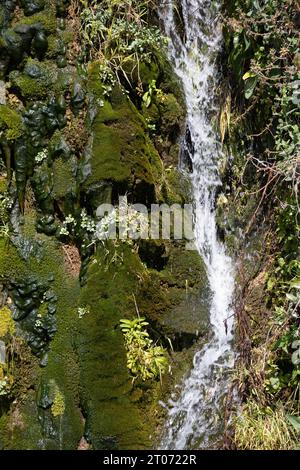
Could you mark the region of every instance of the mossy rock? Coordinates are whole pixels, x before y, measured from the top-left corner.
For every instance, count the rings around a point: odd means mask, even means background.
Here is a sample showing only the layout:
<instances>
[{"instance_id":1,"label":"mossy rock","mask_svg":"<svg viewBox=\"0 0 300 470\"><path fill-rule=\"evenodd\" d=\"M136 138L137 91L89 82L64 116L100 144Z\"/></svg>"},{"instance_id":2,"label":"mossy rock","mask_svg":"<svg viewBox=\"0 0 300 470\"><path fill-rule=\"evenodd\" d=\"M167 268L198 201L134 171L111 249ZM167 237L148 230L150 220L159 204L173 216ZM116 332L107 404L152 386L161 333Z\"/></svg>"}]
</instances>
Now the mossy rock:
<instances>
[{"instance_id":1,"label":"mossy rock","mask_svg":"<svg viewBox=\"0 0 300 470\"><path fill-rule=\"evenodd\" d=\"M58 35L57 32L55 34L51 34L48 38L48 47L46 55L47 59L54 59L61 55L65 52L66 48L66 44L62 37L62 35Z\"/></svg>"},{"instance_id":2,"label":"mossy rock","mask_svg":"<svg viewBox=\"0 0 300 470\"><path fill-rule=\"evenodd\" d=\"M154 194L159 192L163 168L160 158L147 133L144 120L132 103L122 92L117 86L112 93L111 102L103 99L103 105L97 109L97 113L92 125L93 134L92 155L91 160L86 163L91 173L83 184L85 189L102 180L107 180L132 186L136 183L142 185L144 194L148 189L149 199L154 199ZM99 98L103 98L101 84L98 85L95 77L96 71L92 69L89 88Z\"/></svg>"},{"instance_id":3,"label":"mossy rock","mask_svg":"<svg viewBox=\"0 0 300 470\"><path fill-rule=\"evenodd\" d=\"M5 306L0 309L0 339L6 338L4 337L9 334L10 335L14 334L15 330L15 325L12 317L12 313L10 309L6 306Z\"/></svg>"},{"instance_id":4,"label":"mossy rock","mask_svg":"<svg viewBox=\"0 0 300 470\"><path fill-rule=\"evenodd\" d=\"M206 284L207 280L204 264L199 254L196 250L194 251L186 250L184 243L179 243L176 245L169 245L168 260L165 269L160 272L160 276L163 281L168 283L169 286L175 286L186 290L187 284L189 289L200 289Z\"/></svg>"},{"instance_id":5,"label":"mossy rock","mask_svg":"<svg viewBox=\"0 0 300 470\"><path fill-rule=\"evenodd\" d=\"M42 252L38 256L33 249L26 261L22 259L14 246L6 244L4 240L0 240L0 278L6 280L17 279L26 279L34 275L42 282L47 282L52 279L51 289L57 297L57 308L56 313L57 331L52 342L48 356L48 364L37 377L35 385L37 389L40 380L47 383L54 380L64 399L64 413L60 416L49 416L50 411L39 408L35 395L29 394L19 407L19 412L24 423L12 437L5 436L5 449L41 449L45 448L54 449L76 449L83 432L83 423L79 407L78 386L79 388L78 363L73 347L73 339L76 329L76 306L79 293L79 284L78 279L71 277L66 270L66 265L61 262L64 258L63 253L58 243L43 235L37 235ZM3 428L0 424L0 436L8 432L9 426L6 420ZM9 414L9 421L14 418Z\"/></svg>"},{"instance_id":6,"label":"mossy rock","mask_svg":"<svg viewBox=\"0 0 300 470\"><path fill-rule=\"evenodd\" d=\"M105 247L99 247L95 256L90 263L87 275L87 283L82 290L80 298L80 306L88 308L88 312L79 321L80 329L77 340L80 369L81 396L84 413L87 418L85 434L92 444L94 449L120 449L147 448L148 438L150 432L146 418L131 399L132 381L126 366L126 353L122 333L118 327L120 319L126 317L132 317L136 316L133 295L136 290L138 279L146 269L128 244L123 244L117 248L111 243Z\"/></svg>"},{"instance_id":7,"label":"mossy rock","mask_svg":"<svg viewBox=\"0 0 300 470\"><path fill-rule=\"evenodd\" d=\"M137 297L141 314L146 315L163 334L171 338L176 349L191 347L198 337L206 333L209 313L209 305L211 294L204 264L198 252L186 250L184 243L166 244L165 262L163 267L160 271L150 270L149 274L144 280Z\"/></svg>"},{"instance_id":8,"label":"mossy rock","mask_svg":"<svg viewBox=\"0 0 300 470\"><path fill-rule=\"evenodd\" d=\"M65 197L69 193L76 193L76 178L75 180L76 172L76 160L71 159L65 162L62 158L58 158L54 160L52 167L53 176L53 187L52 194L54 199L61 199Z\"/></svg>"},{"instance_id":9,"label":"mossy rock","mask_svg":"<svg viewBox=\"0 0 300 470\"><path fill-rule=\"evenodd\" d=\"M138 68L135 59L129 59L125 62L123 67L126 74L130 76L130 80L132 87L136 86L140 86L142 84L146 89L150 82L154 80L157 81L161 73L161 69L158 62L153 57L150 63L142 62L141 61Z\"/></svg>"},{"instance_id":10,"label":"mossy rock","mask_svg":"<svg viewBox=\"0 0 300 470\"><path fill-rule=\"evenodd\" d=\"M179 129L184 119L184 108L180 104L174 94L171 93L163 95L163 96L159 104L161 114L161 118L162 128L164 133L170 133L173 128L177 126Z\"/></svg>"},{"instance_id":11,"label":"mossy rock","mask_svg":"<svg viewBox=\"0 0 300 470\"><path fill-rule=\"evenodd\" d=\"M56 7L52 0L46 0L46 2L44 10L36 12L30 16L26 16L22 17L15 23L14 27L17 27L21 25L33 25L40 24L43 28L48 34L56 32L57 26Z\"/></svg>"},{"instance_id":12,"label":"mossy rock","mask_svg":"<svg viewBox=\"0 0 300 470\"><path fill-rule=\"evenodd\" d=\"M0 194L5 194L8 188L8 183L7 178L0 175Z\"/></svg>"},{"instance_id":13,"label":"mossy rock","mask_svg":"<svg viewBox=\"0 0 300 470\"><path fill-rule=\"evenodd\" d=\"M16 71L12 71L9 76L12 87L16 87L18 89L22 96L28 99L41 99L47 97L52 91L56 91L60 88L58 78L58 70L55 64L50 61L45 61L41 62L36 59L29 58L26 63L23 72Z\"/></svg>"},{"instance_id":14,"label":"mossy rock","mask_svg":"<svg viewBox=\"0 0 300 470\"><path fill-rule=\"evenodd\" d=\"M190 179L177 168L172 166L169 166L164 173L165 177L162 186L161 192L162 200L169 204L188 204L191 199L191 186Z\"/></svg>"},{"instance_id":15,"label":"mossy rock","mask_svg":"<svg viewBox=\"0 0 300 470\"><path fill-rule=\"evenodd\" d=\"M22 120L22 116L15 110L6 105L0 104L0 130L5 130L5 136L7 140L16 140L21 136L24 131Z\"/></svg>"},{"instance_id":16,"label":"mossy rock","mask_svg":"<svg viewBox=\"0 0 300 470\"><path fill-rule=\"evenodd\" d=\"M0 447L2 444L2 449L9 450L36 449L37 448L37 444L42 438L40 425L39 424L37 410L35 404L35 393L33 390L29 390L23 399L23 403L15 405L8 413L3 413L0 419Z\"/></svg>"},{"instance_id":17,"label":"mossy rock","mask_svg":"<svg viewBox=\"0 0 300 470\"><path fill-rule=\"evenodd\" d=\"M24 12L27 16L33 15L33 14L42 10L45 6L45 0L21 0L20 2Z\"/></svg>"}]
</instances>

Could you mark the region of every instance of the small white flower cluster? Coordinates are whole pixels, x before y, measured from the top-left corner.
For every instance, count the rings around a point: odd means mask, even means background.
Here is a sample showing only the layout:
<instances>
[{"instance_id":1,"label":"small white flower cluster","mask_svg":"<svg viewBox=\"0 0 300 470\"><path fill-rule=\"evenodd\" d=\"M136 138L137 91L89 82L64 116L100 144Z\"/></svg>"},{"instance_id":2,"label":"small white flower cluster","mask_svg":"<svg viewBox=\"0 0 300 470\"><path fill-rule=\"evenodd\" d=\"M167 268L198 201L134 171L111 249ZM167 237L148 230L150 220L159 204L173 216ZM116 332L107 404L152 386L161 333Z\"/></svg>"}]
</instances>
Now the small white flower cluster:
<instances>
[{"instance_id":1,"label":"small white flower cluster","mask_svg":"<svg viewBox=\"0 0 300 470\"><path fill-rule=\"evenodd\" d=\"M80 221L80 228L84 230L87 238L92 244L97 242L98 240L117 239L117 226L120 240L127 241L130 245L135 240L142 236L147 238L149 225L148 214L135 210L135 208L129 205L125 199L118 208L112 208L109 213L102 217L99 222L88 215L85 209L82 209ZM76 221L72 215L68 215L65 219L60 229L60 235L64 235L68 236L72 230L76 225Z\"/></svg>"},{"instance_id":2,"label":"small white flower cluster","mask_svg":"<svg viewBox=\"0 0 300 470\"><path fill-rule=\"evenodd\" d=\"M47 159L49 154L47 149L44 149L38 153L35 157L35 161L36 163L40 163L44 161L46 159Z\"/></svg>"},{"instance_id":3,"label":"small white flower cluster","mask_svg":"<svg viewBox=\"0 0 300 470\"><path fill-rule=\"evenodd\" d=\"M75 220L73 216L69 214L65 219L65 223L68 225L69 224L75 224Z\"/></svg>"},{"instance_id":4,"label":"small white flower cluster","mask_svg":"<svg viewBox=\"0 0 300 470\"><path fill-rule=\"evenodd\" d=\"M114 74L111 70L109 66L108 66L104 64L99 67L99 74L102 84L102 91L104 96L110 96L111 93L116 83L116 78Z\"/></svg>"},{"instance_id":5,"label":"small white flower cluster","mask_svg":"<svg viewBox=\"0 0 300 470\"><path fill-rule=\"evenodd\" d=\"M87 214L86 210L84 208L81 213L81 220L80 224L81 228L92 234L94 234L96 231L96 224L94 220L90 217Z\"/></svg>"},{"instance_id":6,"label":"small white flower cluster","mask_svg":"<svg viewBox=\"0 0 300 470\"><path fill-rule=\"evenodd\" d=\"M109 214L105 215L97 225L96 234L95 232L96 239L101 240L109 239L110 235L114 235L116 231L116 225L118 218L118 211L114 208Z\"/></svg>"},{"instance_id":7,"label":"small white flower cluster","mask_svg":"<svg viewBox=\"0 0 300 470\"><path fill-rule=\"evenodd\" d=\"M96 235L96 239L101 240L112 238L116 238L116 228L118 225L119 231L119 235L122 240L126 240L128 243L132 243L132 240L139 238L140 235L144 233L148 233L148 215L136 210L131 206L127 204L127 201L123 201L119 208L114 208L110 213L103 217L97 225Z\"/></svg>"},{"instance_id":8,"label":"small white flower cluster","mask_svg":"<svg viewBox=\"0 0 300 470\"><path fill-rule=\"evenodd\" d=\"M79 319L82 319L85 315L89 313L89 307L79 307L77 311Z\"/></svg>"},{"instance_id":9,"label":"small white flower cluster","mask_svg":"<svg viewBox=\"0 0 300 470\"><path fill-rule=\"evenodd\" d=\"M70 226L75 225L75 221L76 222L74 218L70 213L65 219L61 228L60 229L60 235L63 235L68 236L70 233Z\"/></svg>"},{"instance_id":10,"label":"small white flower cluster","mask_svg":"<svg viewBox=\"0 0 300 470\"><path fill-rule=\"evenodd\" d=\"M138 236L145 232L148 233L148 215L134 210L131 206L127 206L127 214L125 218L124 222L122 220L118 223L125 223L127 232L127 237L134 239L140 237Z\"/></svg>"},{"instance_id":11,"label":"small white flower cluster","mask_svg":"<svg viewBox=\"0 0 300 470\"><path fill-rule=\"evenodd\" d=\"M0 380L0 396L3 396L7 394L8 390L8 381L6 377L4 377L4 378Z\"/></svg>"},{"instance_id":12,"label":"small white flower cluster","mask_svg":"<svg viewBox=\"0 0 300 470\"><path fill-rule=\"evenodd\" d=\"M36 328L41 327L42 327L42 321L39 319L38 318L35 322L35 327L38 327Z\"/></svg>"},{"instance_id":13,"label":"small white flower cluster","mask_svg":"<svg viewBox=\"0 0 300 470\"><path fill-rule=\"evenodd\" d=\"M60 231L60 235L67 236L70 234L68 229L64 226L62 227L61 227Z\"/></svg>"}]
</instances>

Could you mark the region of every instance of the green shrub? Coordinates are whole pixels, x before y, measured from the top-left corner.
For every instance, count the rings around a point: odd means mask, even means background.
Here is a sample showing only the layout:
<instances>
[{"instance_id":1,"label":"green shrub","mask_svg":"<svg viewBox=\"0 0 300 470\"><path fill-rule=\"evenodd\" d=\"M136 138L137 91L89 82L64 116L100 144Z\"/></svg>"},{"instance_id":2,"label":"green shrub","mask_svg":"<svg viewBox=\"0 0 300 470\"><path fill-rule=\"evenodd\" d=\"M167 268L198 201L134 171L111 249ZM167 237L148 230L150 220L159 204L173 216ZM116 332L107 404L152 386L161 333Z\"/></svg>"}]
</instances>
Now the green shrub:
<instances>
[{"instance_id":1,"label":"green shrub","mask_svg":"<svg viewBox=\"0 0 300 470\"><path fill-rule=\"evenodd\" d=\"M122 319L120 321L120 325L124 336L126 351L127 349L127 366L131 373L134 380L138 378L144 380L160 377L165 373L168 367L168 362L166 350L161 346L154 344L145 328L148 326L148 322L146 322L144 317L137 317L132 320Z\"/></svg>"},{"instance_id":2,"label":"green shrub","mask_svg":"<svg viewBox=\"0 0 300 470\"><path fill-rule=\"evenodd\" d=\"M122 2L117 0L105 0L100 4L94 0L81 0L81 33L82 41L84 46L83 53L85 60L101 59L104 67L111 69L116 75L118 79L121 73L129 83L130 81L130 76L135 69L139 70L139 63L150 63L155 60L156 56L160 57L165 41L157 27L152 27L147 24L145 19L149 14L153 2L148 0L140 1L127 0ZM105 83L105 74L102 78L102 82Z\"/></svg>"}]
</instances>

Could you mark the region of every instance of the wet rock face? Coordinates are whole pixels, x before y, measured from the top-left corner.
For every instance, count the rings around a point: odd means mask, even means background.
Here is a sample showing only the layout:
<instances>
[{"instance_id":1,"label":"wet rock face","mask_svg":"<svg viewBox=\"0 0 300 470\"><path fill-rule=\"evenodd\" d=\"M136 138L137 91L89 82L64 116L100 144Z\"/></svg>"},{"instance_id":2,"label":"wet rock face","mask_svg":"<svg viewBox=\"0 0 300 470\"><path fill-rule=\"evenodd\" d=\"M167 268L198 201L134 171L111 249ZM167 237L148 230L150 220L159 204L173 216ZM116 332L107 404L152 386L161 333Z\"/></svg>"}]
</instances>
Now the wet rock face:
<instances>
[{"instance_id":1,"label":"wet rock face","mask_svg":"<svg viewBox=\"0 0 300 470\"><path fill-rule=\"evenodd\" d=\"M45 0L20 0L21 7L22 7L24 12L26 16L29 16L40 11L44 9L45 5Z\"/></svg>"},{"instance_id":2,"label":"wet rock face","mask_svg":"<svg viewBox=\"0 0 300 470\"><path fill-rule=\"evenodd\" d=\"M48 44L47 33L40 22L30 24L17 24L14 28L2 29L1 38L2 45L0 59L0 69L3 76L9 71L14 69L19 66L24 58L29 55L38 59L39 61L43 59L48 49ZM34 72L32 69L31 71L32 75Z\"/></svg>"},{"instance_id":3,"label":"wet rock face","mask_svg":"<svg viewBox=\"0 0 300 470\"><path fill-rule=\"evenodd\" d=\"M42 359L44 358L42 365L45 366L45 355L49 348L49 344L57 330L55 317L57 297L50 289L50 283L48 285L34 278L25 280L15 281L11 283L12 289L11 293L13 301L13 318L20 327L25 338L33 353Z\"/></svg>"}]
</instances>

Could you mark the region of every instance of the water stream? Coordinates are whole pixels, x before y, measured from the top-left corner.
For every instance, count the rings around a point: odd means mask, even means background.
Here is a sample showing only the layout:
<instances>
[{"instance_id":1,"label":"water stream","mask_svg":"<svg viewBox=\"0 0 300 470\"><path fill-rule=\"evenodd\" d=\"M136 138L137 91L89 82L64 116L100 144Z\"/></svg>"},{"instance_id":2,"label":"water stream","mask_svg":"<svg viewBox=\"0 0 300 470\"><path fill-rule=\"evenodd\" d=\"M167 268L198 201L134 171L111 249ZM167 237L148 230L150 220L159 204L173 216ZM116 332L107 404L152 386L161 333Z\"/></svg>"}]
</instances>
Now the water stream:
<instances>
[{"instance_id":1,"label":"water stream","mask_svg":"<svg viewBox=\"0 0 300 470\"><path fill-rule=\"evenodd\" d=\"M171 0L164 0L160 8L160 15L164 31L169 38L169 55L176 73L182 82L187 108L187 131L183 150L188 153L193 165L193 170L191 176L195 209L195 228L196 246L205 263L212 295L210 301L210 321L212 333L208 343L195 354L192 369L187 377L179 386L179 394L175 394L168 404L168 413L164 433L160 447L164 449L184 449L211 448L216 445L217 436L221 433L224 420L222 403L230 382L230 370L233 366L232 334L234 321L231 305L234 288L234 271L232 262L225 252L224 245L218 240L215 213L216 190L220 184L218 168L222 155L220 140L212 125L213 118L216 114L214 95L218 74L216 61L222 42L222 35L218 20L219 12L219 2L207 0L180 0L174 8ZM181 11L176 10L181 5Z\"/></svg>"}]
</instances>

